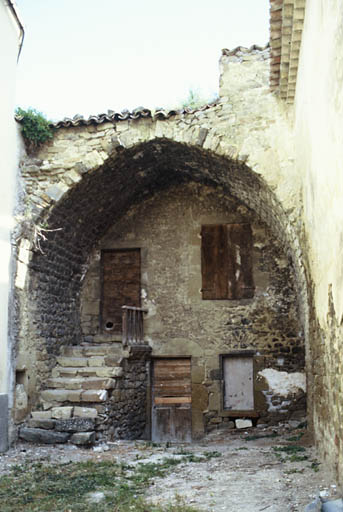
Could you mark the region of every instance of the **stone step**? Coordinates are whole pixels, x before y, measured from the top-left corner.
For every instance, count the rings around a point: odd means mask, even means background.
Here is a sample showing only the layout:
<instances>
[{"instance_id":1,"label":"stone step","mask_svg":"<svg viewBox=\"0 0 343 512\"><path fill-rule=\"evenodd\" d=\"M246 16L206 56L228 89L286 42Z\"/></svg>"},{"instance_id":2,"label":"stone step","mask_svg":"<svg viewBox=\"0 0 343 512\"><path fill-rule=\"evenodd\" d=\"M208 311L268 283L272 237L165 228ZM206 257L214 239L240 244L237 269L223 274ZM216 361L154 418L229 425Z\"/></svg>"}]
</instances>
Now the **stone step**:
<instances>
[{"instance_id":1,"label":"stone step","mask_svg":"<svg viewBox=\"0 0 343 512\"><path fill-rule=\"evenodd\" d=\"M62 346L60 352L60 356L79 357L102 356L110 355L111 356L118 356L118 358L122 356L124 351L121 343L109 343L103 344L104 343L96 345L87 344L83 344L76 346Z\"/></svg>"},{"instance_id":2,"label":"stone step","mask_svg":"<svg viewBox=\"0 0 343 512\"><path fill-rule=\"evenodd\" d=\"M69 441L70 443L78 445L89 445L94 443L95 439L95 431L87 432L60 431L52 430L47 430L39 428L22 427L19 431L19 437L24 440L34 443L43 443L48 444L65 443Z\"/></svg>"},{"instance_id":3,"label":"stone step","mask_svg":"<svg viewBox=\"0 0 343 512\"><path fill-rule=\"evenodd\" d=\"M51 409L43 411L32 411L31 416L32 420L39 421L44 421L52 419L64 419L64 420L72 418L97 418L98 414L96 408L75 406L61 406L59 407L52 407Z\"/></svg>"},{"instance_id":4,"label":"stone step","mask_svg":"<svg viewBox=\"0 0 343 512\"><path fill-rule=\"evenodd\" d=\"M85 402L92 403L105 402L108 397L108 391L105 389L76 390L63 389L48 389L41 391L40 396L41 400L45 402L57 403L66 402Z\"/></svg>"},{"instance_id":5,"label":"stone step","mask_svg":"<svg viewBox=\"0 0 343 512\"><path fill-rule=\"evenodd\" d=\"M123 373L123 369L119 366L97 366L75 367L55 366L52 371L51 374L53 378L62 377L76 378L77 377L91 377L112 378L116 378L121 377Z\"/></svg>"},{"instance_id":6,"label":"stone step","mask_svg":"<svg viewBox=\"0 0 343 512\"><path fill-rule=\"evenodd\" d=\"M62 356L56 357L57 364L64 367L88 367L119 366L123 357L115 355L102 355L104 356L97 355L86 357Z\"/></svg>"},{"instance_id":7,"label":"stone step","mask_svg":"<svg viewBox=\"0 0 343 512\"><path fill-rule=\"evenodd\" d=\"M107 389L113 389L115 386L116 380L112 378L90 377L54 377L47 380L47 388L53 388L73 390Z\"/></svg>"}]
</instances>

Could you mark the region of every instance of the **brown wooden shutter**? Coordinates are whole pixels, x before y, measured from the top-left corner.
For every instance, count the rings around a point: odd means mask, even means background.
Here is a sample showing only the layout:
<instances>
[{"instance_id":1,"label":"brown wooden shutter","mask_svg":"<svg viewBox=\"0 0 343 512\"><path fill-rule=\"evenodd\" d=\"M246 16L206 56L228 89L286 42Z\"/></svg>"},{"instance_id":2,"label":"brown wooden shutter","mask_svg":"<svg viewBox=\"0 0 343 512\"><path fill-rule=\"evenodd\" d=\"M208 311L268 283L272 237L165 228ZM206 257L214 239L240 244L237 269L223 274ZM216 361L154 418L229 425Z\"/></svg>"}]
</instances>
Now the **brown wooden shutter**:
<instances>
[{"instance_id":1,"label":"brown wooden shutter","mask_svg":"<svg viewBox=\"0 0 343 512\"><path fill-rule=\"evenodd\" d=\"M131 306L140 307L141 276L140 253L140 249L129 249L125 250L110 250L102 252L102 305L101 312L102 328L117 333L121 332L122 328L122 306L126 305Z\"/></svg>"},{"instance_id":2,"label":"brown wooden shutter","mask_svg":"<svg viewBox=\"0 0 343 512\"><path fill-rule=\"evenodd\" d=\"M250 224L229 224L225 225L208 225L202 226L202 299L240 299L253 297L254 291L252 268L252 234Z\"/></svg>"},{"instance_id":3,"label":"brown wooden shutter","mask_svg":"<svg viewBox=\"0 0 343 512\"><path fill-rule=\"evenodd\" d=\"M227 239L225 225L204 225L201 232L202 238L202 299L228 299L227 265L228 260L227 249Z\"/></svg>"}]
</instances>

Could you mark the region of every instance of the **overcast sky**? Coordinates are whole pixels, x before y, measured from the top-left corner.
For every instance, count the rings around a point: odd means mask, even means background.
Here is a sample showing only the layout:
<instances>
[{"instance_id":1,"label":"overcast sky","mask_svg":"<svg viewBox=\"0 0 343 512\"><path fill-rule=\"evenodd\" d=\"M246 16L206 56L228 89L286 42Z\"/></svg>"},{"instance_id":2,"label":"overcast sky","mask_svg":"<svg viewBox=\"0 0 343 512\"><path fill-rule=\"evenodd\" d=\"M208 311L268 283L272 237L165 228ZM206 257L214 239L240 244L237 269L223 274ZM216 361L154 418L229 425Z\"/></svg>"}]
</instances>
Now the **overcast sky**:
<instances>
[{"instance_id":1,"label":"overcast sky","mask_svg":"<svg viewBox=\"0 0 343 512\"><path fill-rule=\"evenodd\" d=\"M26 108L30 106L43 112L51 119L57 120L66 116L98 114L109 109L117 111L143 106L149 108L164 107L171 108L181 103L188 95L190 89L198 90L202 96L211 99L218 89L219 70L218 63L222 48L232 49L239 45L266 44L268 40L269 14L269 0L27 0L17 0L18 9L25 27L25 39L18 67L17 96L17 105Z\"/></svg>"}]
</instances>

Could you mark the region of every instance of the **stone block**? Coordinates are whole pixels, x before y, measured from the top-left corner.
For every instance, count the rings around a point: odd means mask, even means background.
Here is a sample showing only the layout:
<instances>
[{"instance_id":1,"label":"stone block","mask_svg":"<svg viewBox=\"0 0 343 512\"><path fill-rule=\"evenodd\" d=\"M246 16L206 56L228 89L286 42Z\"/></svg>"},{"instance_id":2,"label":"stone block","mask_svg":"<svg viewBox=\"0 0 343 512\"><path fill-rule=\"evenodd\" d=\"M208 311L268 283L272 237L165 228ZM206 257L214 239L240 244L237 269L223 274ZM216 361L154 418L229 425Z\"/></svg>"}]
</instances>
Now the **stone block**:
<instances>
[{"instance_id":1,"label":"stone block","mask_svg":"<svg viewBox=\"0 0 343 512\"><path fill-rule=\"evenodd\" d=\"M82 418L72 417L74 418L66 419L56 420L55 429L56 431L69 432L85 432L90 431L94 429L95 423L94 419L88 418Z\"/></svg>"},{"instance_id":2,"label":"stone block","mask_svg":"<svg viewBox=\"0 0 343 512\"><path fill-rule=\"evenodd\" d=\"M55 424L55 420L51 419L40 419L34 420L36 419L30 419L28 423L28 426L31 428L37 428L49 430L54 429Z\"/></svg>"},{"instance_id":3,"label":"stone block","mask_svg":"<svg viewBox=\"0 0 343 512\"><path fill-rule=\"evenodd\" d=\"M46 420L51 419L52 415L51 411L49 410L47 411L33 411L31 414L31 418L34 420Z\"/></svg>"},{"instance_id":4,"label":"stone block","mask_svg":"<svg viewBox=\"0 0 343 512\"><path fill-rule=\"evenodd\" d=\"M241 429L249 428L253 426L252 423L252 421L250 420L237 419L236 421L235 419L236 428Z\"/></svg>"},{"instance_id":5,"label":"stone block","mask_svg":"<svg viewBox=\"0 0 343 512\"><path fill-rule=\"evenodd\" d=\"M59 443L64 443L68 441L70 434L62 432L56 432L53 430L49 430L34 428L22 427L19 432L19 436L20 438L29 442L38 443L52 444Z\"/></svg>"},{"instance_id":6,"label":"stone block","mask_svg":"<svg viewBox=\"0 0 343 512\"><path fill-rule=\"evenodd\" d=\"M64 389L73 390L81 389L82 385L82 378L55 377L47 380L47 386L50 388Z\"/></svg>"},{"instance_id":7,"label":"stone block","mask_svg":"<svg viewBox=\"0 0 343 512\"><path fill-rule=\"evenodd\" d=\"M192 383L199 384L200 384L204 381L205 377L205 370L203 366L195 366L193 367L192 368L192 373L191 375Z\"/></svg>"},{"instance_id":8,"label":"stone block","mask_svg":"<svg viewBox=\"0 0 343 512\"><path fill-rule=\"evenodd\" d=\"M52 418L61 419L67 419L71 417L74 409L72 406L65 406L61 407L53 407L51 411L51 416Z\"/></svg>"},{"instance_id":9,"label":"stone block","mask_svg":"<svg viewBox=\"0 0 343 512\"><path fill-rule=\"evenodd\" d=\"M57 357L57 361L60 366L67 367L75 368L76 367L87 367L88 365L88 360L87 358L79 357L65 357L61 356L63 357Z\"/></svg>"},{"instance_id":10,"label":"stone block","mask_svg":"<svg viewBox=\"0 0 343 512\"><path fill-rule=\"evenodd\" d=\"M68 401L71 402L79 402L81 398L81 395L82 391L80 390L68 390Z\"/></svg>"},{"instance_id":11,"label":"stone block","mask_svg":"<svg viewBox=\"0 0 343 512\"><path fill-rule=\"evenodd\" d=\"M108 397L108 393L107 391L102 389L103 390L90 390L82 392L81 397L81 401L88 402L101 402L106 401Z\"/></svg>"},{"instance_id":12,"label":"stone block","mask_svg":"<svg viewBox=\"0 0 343 512\"><path fill-rule=\"evenodd\" d=\"M82 389L88 390L93 389L93 390L100 389L113 389L115 386L115 380L110 378L90 378L92 377L85 379L82 383Z\"/></svg>"},{"instance_id":13,"label":"stone block","mask_svg":"<svg viewBox=\"0 0 343 512\"><path fill-rule=\"evenodd\" d=\"M208 405L208 391L206 387L200 384L193 384L192 387L192 409L203 411L207 409Z\"/></svg>"},{"instance_id":14,"label":"stone block","mask_svg":"<svg viewBox=\"0 0 343 512\"><path fill-rule=\"evenodd\" d=\"M51 390L53 389L49 389L41 392L41 396L42 400L50 402L55 402L53 401L61 402L68 401L68 395L69 391L64 389L57 389Z\"/></svg>"},{"instance_id":15,"label":"stone block","mask_svg":"<svg viewBox=\"0 0 343 512\"><path fill-rule=\"evenodd\" d=\"M98 414L97 410L95 408L91 408L75 406L74 409L74 417L85 418L96 418Z\"/></svg>"},{"instance_id":16,"label":"stone block","mask_svg":"<svg viewBox=\"0 0 343 512\"><path fill-rule=\"evenodd\" d=\"M95 441L95 432L79 432L73 434L70 439L70 442L77 445L89 445L94 443Z\"/></svg>"},{"instance_id":17,"label":"stone block","mask_svg":"<svg viewBox=\"0 0 343 512\"><path fill-rule=\"evenodd\" d=\"M1 413L0 418L0 453L7 451L8 447L8 395L0 392L0 409Z\"/></svg>"},{"instance_id":18,"label":"stone block","mask_svg":"<svg viewBox=\"0 0 343 512\"><path fill-rule=\"evenodd\" d=\"M90 356L88 360L88 365L91 367L100 367L105 365L105 360L103 356Z\"/></svg>"},{"instance_id":19,"label":"stone block","mask_svg":"<svg viewBox=\"0 0 343 512\"><path fill-rule=\"evenodd\" d=\"M97 368L96 368L95 372L98 377L113 377L113 378L117 377L121 377L123 374L123 369L120 367L99 367Z\"/></svg>"}]
</instances>

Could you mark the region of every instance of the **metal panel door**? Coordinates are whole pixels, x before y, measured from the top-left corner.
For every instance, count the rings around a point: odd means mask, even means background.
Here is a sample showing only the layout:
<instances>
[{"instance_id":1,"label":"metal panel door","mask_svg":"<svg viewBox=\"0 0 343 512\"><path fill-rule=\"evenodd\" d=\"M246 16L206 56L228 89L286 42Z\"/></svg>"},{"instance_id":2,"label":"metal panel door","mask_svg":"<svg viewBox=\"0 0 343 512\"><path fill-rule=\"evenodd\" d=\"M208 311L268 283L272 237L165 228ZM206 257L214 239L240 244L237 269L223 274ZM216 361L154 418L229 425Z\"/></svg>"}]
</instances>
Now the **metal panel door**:
<instances>
[{"instance_id":1,"label":"metal panel door","mask_svg":"<svg viewBox=\"0 0 343 512\"><path fill-rule=\"evenodd\" d=\"M156 442L177 441L191 442L191 364L190 359L181 358L179 359L158 359L154 361L153 366L152 401L152 440Z\"/></svg>"},{"instance_id":2,"label":"metal panel door","mask_svg":"<svg viewBox=\"0 0 343 512\"><path fill-rule=\"evenodd\" d=\"M253 378L253 358L251 357L228 356L223 359L224 387L224 408L230 410L239 410L246 411L254 409Z\"/></svg>"}]
</instances>

